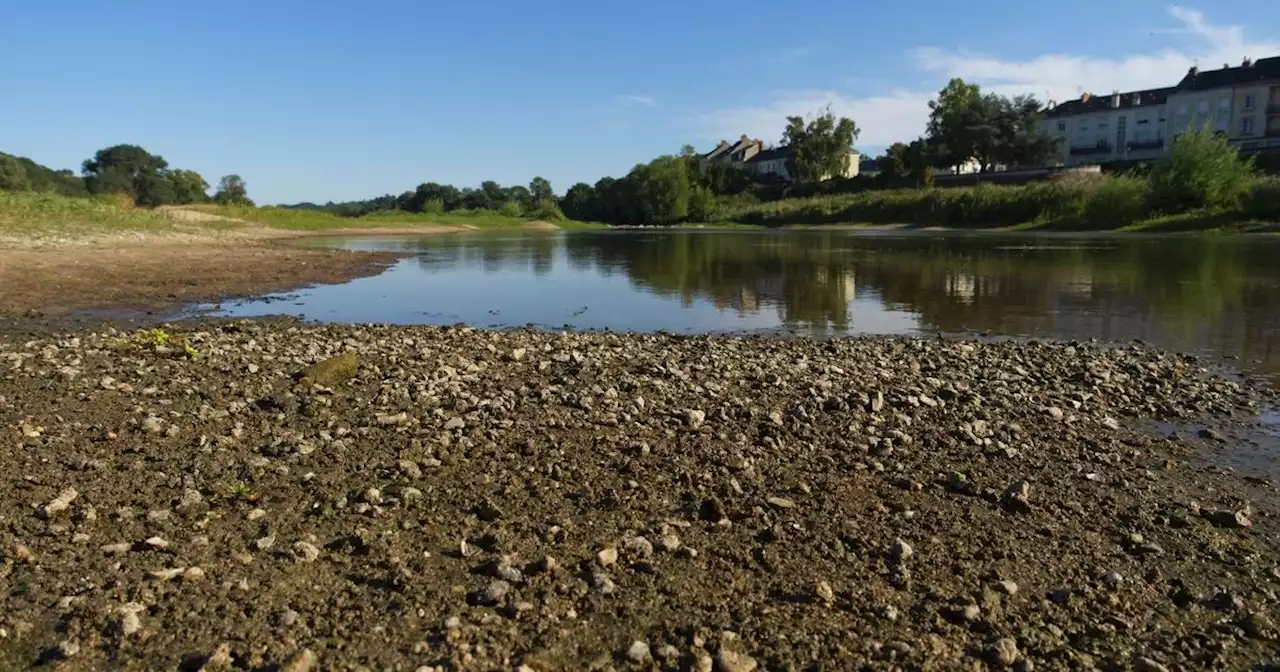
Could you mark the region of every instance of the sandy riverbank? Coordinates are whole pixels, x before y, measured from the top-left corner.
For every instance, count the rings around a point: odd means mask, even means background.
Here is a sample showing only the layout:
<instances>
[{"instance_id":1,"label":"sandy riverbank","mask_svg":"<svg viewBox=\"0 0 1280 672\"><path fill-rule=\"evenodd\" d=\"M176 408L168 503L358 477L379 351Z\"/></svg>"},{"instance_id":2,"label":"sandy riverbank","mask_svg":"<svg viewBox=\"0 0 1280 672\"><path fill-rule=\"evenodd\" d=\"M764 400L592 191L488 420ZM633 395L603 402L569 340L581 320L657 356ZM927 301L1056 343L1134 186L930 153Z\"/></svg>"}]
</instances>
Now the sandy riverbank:
<instances>
[{"instance_id":1,"label":"sandy riverbank","mask_svg":"<svg viewBox=\"0 0 1280 672\"><path fill-rule=\"evenodd\" d=\"M1206 452L1230 446L1232 426L1269 395L1202 371L1192 359L1146 349L888 339L836 340L487 332L453 328L299 327L283 321L209 325L201 333L150 335L81 332L41 341L0 339L0 465L11 481L1 493L0 667L51 661L67 669L227 669L704 670L910 669L1177 669L1188 666L1239 669L1274 660L1280 571L1274 482L1245 479L1205 462ZM1145 422L1206 420L1218 429L1170 437L1147 434ZM334 373L293 380L303 366L344 352L355 358Z\"/></svg>"}]
</instances>

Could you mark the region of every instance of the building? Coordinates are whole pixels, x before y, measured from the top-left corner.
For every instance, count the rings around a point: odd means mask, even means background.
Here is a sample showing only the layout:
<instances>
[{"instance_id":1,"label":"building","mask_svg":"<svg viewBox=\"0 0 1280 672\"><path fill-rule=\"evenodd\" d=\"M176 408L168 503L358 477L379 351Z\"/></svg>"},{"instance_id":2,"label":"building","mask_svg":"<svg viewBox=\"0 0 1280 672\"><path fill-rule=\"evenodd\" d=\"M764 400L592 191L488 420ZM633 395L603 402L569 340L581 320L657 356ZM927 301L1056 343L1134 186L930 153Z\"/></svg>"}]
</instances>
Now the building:
<instances>
[{"instance_id":1,"label":"building","mask_svg":"<svg viewBox=\"0 0 1280 672\"><path fill-rule=\"evenodd\" d=\"M1072 166L1120 161L1139 161L1157 158L1165 151L1167 101L1174 88L1162 88L1113 94L1101 97L1085 93L1080 98L1051 107L1045 114L1042 130L1059 139L1060 157L1056 165Z\"/></svg>"},{"instance_id":2,"label":"building","mask_svg":"<svg viewBox=\"0 0 1280 672\"><path fill-rule=\"evenodd\" d=\"M704 165L715 163L727 163L751 173L758 179L766 181L770 180L788 182L794 181L789 168L790 148L786 146L774 148L766 147L762 141L743 135L738 142L732 144L723 140L710 152L700 157ZM848 166L844 174L838 177L852 178L858 175L861 155L855 150L850 149ZM825 176L823 180L838 176Z\"/></svg>"},{"instance_id":3,"label":"building","mask_svg":"<svg viewBox=\"0 0 1280 672\"><path fill-rule=\"evenodd\" d=\"M1280 150L1280 56L1254 61L1246 59L1236 68L1227 64L1220 70L1202 70L1193 66L1176 86L1100 96L1085 93L1078 99L1049 107L1042 122L1042 131L1060 139L1061 154L1054 163L1067 166L1153 160L1167 152L1174 137L1188 130L1205 126L1225 135L1244 152Z\"/></svg>"}]
</instances>

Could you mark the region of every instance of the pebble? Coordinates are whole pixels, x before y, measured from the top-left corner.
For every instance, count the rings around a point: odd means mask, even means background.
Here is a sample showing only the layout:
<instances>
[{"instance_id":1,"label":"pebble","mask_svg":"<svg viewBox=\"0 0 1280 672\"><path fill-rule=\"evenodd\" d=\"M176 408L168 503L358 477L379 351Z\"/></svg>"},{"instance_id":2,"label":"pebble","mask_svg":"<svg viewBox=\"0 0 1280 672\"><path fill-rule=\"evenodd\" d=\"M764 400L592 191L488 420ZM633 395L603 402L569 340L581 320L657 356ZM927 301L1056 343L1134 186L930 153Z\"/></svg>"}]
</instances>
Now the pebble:
<instances>
[{"instance_id":1,"label":"pebble","mask_svg":"<svg viewBox=\"0 0 1280 672\"><path fill-rule=\"evenodd\" d=\"M303 649L280 668L280 672L310 672L315 666L318 660L317 656L311 649Z\"/></svg>"},{"instance_id":2,"label":"pebble","mask_svg":"<svg viewBox=\"0 0 1280 672\"><path fill-rule=\"evenodd\" d=\"M275 540L274 536L269 535L269 536L262 537L254 541L254 546L260 551L267 551L273 547Z\"/></svg>"},{"instance_id":3,"label":"pebble","mask_svg":"<svg viewBox=\"0 0 1280 672\"><path fill-rule=\"evenodd\" d=\"M138 603L131 602L116 608L119 615L119 623L120 631L126 636L132 635L138 632L142 626L139 614L146 611L146 607Z\"/></svg>"},{"instance_id":4,"label":"pebble","mask_svg":"<svg viewBox=\"0 0 1280 672\"><path fill-rule=\"evenodd\" d=\"M152 434L158 434L162 432L164 428L162 421L158 417L154 416L148 416L142 423L143 430Z\"/></svg>"},{"instance_id":5,"label":"pebble","mask_svg":"<svg viewBox=\"0 0 1280 672\"><path fill-rule=\"evenodd\" d=\"M461 430L467 425L464 419L460 417L454 417L445 422L444 429L447 431Z\"/></svg>"},{"instance_id":6,"label":"pebble","mask_svg":"<svg viewBox=\"0 0 1280 672\"><path fill-rule=\"evenodd\" d=\"M632 536L623 539L623 548L631 555L644 559L648 559L653 555L654 549L653 545L647 538L640 536Z\"/></svg>"},{"instance_id":7,"label":"pebble","mask_svg":"<svg viewBox=\"0 0 1280 672\"><path fill-rule=\"evenodd\" d=\"M701 427L705 423L706 414L704 411L695 409L685 410L685 422L688 427L695 430Z\"/></svg>"},{"instance_id":8,"label":"pebble","mask_svg":"<svg viewBox=\"0 0 1280 672\"><path fill-rule=\"evenodd\" d=\"M496 580L491 582L483 588L473 594L473 601L477 604L483 606L493 606L499 604L507 595L512 588L508 582L501 580Z\"/></svg>"},{"instance_id":9,"label":"pebble","mask_svg":"<svg viewBox=\"0 0 1280 672\"><path fill-rule=\"evenodd\" d=\"M835 602L835 593L830 584L826 581L818 581L815 586L814 591L815 597L822 602L829 605Z\"/></svg>"},{"instance_id":10,"label":"pebble","mask_svg":"<svg viewBox=\"0 0 1280 672\"><path fill-rule=\"evenodd\" d=\"M266 511L260 508L256 508L249 511L246 516L249 521L255 521L266 517L267 513Z\"/></svg>"},{"instance_id":11,"label":"pebble","mask_svg":"<svg viewBox=\"0 0 1280 672\"><path fill-rule=\"evenodd\" d=\"M43 507L43 512L45 517L52 517L67 510L71 504L78 496L78 492L73 488L66 488L60 492L57 496Z\"/></svg>"},{"instance_id":12,"label":"pebble","mask_svg":"<svg viewBox=\"0 0 1280 672\"><path fill-rule=\"evenodd\" d=\"M795 505L793 501L789 499L780 497L771 497L766 500L771 505L780 509L789 509L794 507Z\"/></svg>"},{"instance_id":13,"label":"pebble","mask_svg":"<svg viewBox=\"0 0 1280 672\"><path fill-rule=\"evenodd\" d=\"M723 649L714 657L714 668L715 672L752 672L757 669L758 663L755 659L745 654Z\"/></svg>"},{"instance_id":14,"label":"pebble","mask_svg":"<svg viewBox=\"0 0 1280 672\"><path fill-rule=\"evenodd\" d=\"M602 567L609 567L617 563L619 555L617 548L611 547L602 550L597 553L597 560Z\"/></svg>"},{"instance_id":15,"label":"pebble","mask_svg":"<svg viewBox=\"0 0 1280 672\"><path fill-rule=\"evenodd\" d=\"M297 541L292 546L293 557L296 561L304 563L310 563L316 561L320 555L320 549L313 544L306 541Z\"/></svg>"},{"instance_id":16,"label":"pebble","mask_svg":"<svg viewBox=\"0 0 1280 672\"><path fill-rule=\"evenodd\" d=\"M888 552L888 556L891 561L897 564L904 563L912 558L914 554L913 548L904 540L897 538L891 545Z\"/></svg>"},{"instance_id":17,"label":"pebble","mask_svg":"<svg viewBox=\"0 0 1280 672\"><path fill-rule=\"evenodd\" d=\"M180 576L186 571L185 568L168 568L170 569L156 570L149 572L150 576L160 581L168 581Z\"/></svg>"},{"instance_id":18,"label":"pebble","mask_svg":"<svg viewBox=\"0 0 1280 672\"><path fill-rule=\"evenodd\" d=\"M988 652L988 660L993 665L1001 667L1008 667L1014 665L1018 660L1020 656L1016 640L1009 638L1000 638Z\"/></svg>"},{"instance_id":19,"label":"pebble","mask_svg":"<svg viewBox=\"0 0 1280 672\"><path fill-rule=\"evenodd\" d=\"M642 664L651 660L652 656L649 645L646 642L637 640L632 643L626 652L627 659L636 664Z\"/></svg>"},{"instance_id":20,"label":"pebble","mask_svg":"<svg viewBox=\"0 0 1280 672\"><path fill-rule=\"evenodd\" d=\"M995 583L994 586L999 592L1011 596L1017 594L1019 588L1018 584L1012 581L1004 580Z\"/></svg>"},{"instance_id":21,"label":"pebble","mask_svg":"<svg viewBox=\"0 0 1280 672\"><path fill-rule=\"evenodd\" d=\"M1151 658L1144 656L1136 656L1133 661L1133 666L1134 672L1169 672L1169 668L1161 663Z\"/></svg>"},{"instance_id":22,"label":"pebble","mask_svg":"<svg viewBox=\"0 0 1280 672\"><path fill-rule=\"evenodd\" d=\"M1237 529L1242 529L1252 527L1252 521L1244 511L1221 510L1213 513L1210 520L1216 525L1221 527Z\"/></svg>"},{"instance_id":23,"label":"pebble","mask_svg":"<svg viewBox=\"0 0 1280 672\"><path fill-rule=\"evenodd\" d=\"M152 548L160 550L167 549L169 546L169 542L158 536L154 536L145 540L144 544Z\"/></svg>"}]
</instances>

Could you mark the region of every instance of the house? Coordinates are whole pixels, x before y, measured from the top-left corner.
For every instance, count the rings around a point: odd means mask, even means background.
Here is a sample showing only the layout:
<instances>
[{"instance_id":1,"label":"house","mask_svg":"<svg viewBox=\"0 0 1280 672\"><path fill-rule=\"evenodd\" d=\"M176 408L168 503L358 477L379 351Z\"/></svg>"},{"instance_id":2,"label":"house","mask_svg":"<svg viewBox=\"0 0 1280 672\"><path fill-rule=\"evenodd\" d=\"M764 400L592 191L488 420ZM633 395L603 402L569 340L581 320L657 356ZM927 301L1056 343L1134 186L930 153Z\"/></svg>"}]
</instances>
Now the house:
<instances>
[{"instance_id":1,"label":"house","mask_svg":"<svg viewBox=\"0 0 1280 672\"><path fill-rule=\"evenodd\" d=\"M1076 100L1050 106L1042 121L1041 131L1060 140L1061 155L1052 163L1066 166L1152 160L1167 152L1173 138L1187 130L1207 125L1245 151L1280 150L1280 56L1253 61L1247 58L1236 68L1224 63L1223 69L1206 71L1193 66L1175 86L1097 96L1086 93Z\"/></svg>"},{"instance_id":2,"label":"house","mask_svg":"<svg viewBox=\"0 0 1280 672\"><path fill-rule=\"evenodd\" d=\"M793 181L788 164L792 152L788 146L769 148L760 140L743 135L738 142L732 144L723 140L710 152L699 157L704 165L715 163L728 163L751 173L759 179L789 182ZM854 177L859 174L860 154L851 148L849 163L844 175L838 177ZM822 179L829 179L837 176L827 176Z\"/></svg>"},{"instance_id":3,"label":"house","mask_svg":"<svg viewBox=\"0 0 1280 672\"><path fill-rule=\"evenodd\" d=\"M1165 151L1166 106L1169 96L1177 89L1170 87L1126 92L1115 92L1108 96L1096 96L1086 93L1078 99L1054 106L1046 111L1041 131L1059 139L1061 155L1055 164L1069 166L1132 160L1138 161L1156 158Z\"/></svg>"},{"instance_id":4,"label":"house","mask_svg":"<svg viewBox=\"0 0 1280 672\"><path fill-rule=\"evenodd\" d=\"M701 157L703 163L729 163L740 167L765 148L762 140L749 138L744 133L736 143L732 143L722 140L715 149Z\"/></svg>"}]
</instances>

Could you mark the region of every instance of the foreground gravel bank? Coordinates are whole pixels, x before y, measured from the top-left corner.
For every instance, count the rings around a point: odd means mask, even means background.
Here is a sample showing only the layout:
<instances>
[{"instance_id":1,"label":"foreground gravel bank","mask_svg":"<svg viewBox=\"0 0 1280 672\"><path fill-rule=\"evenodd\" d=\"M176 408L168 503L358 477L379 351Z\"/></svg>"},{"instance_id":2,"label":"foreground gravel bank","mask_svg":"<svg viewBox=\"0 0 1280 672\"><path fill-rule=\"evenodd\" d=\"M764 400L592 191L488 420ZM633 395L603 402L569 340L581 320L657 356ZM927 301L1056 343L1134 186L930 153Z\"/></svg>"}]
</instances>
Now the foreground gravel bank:
<instances>
[{"instance_id":1,"label":"foreground gravel bank","mask_svg":"<svg viewBox=\"0 0 1280 672\"><path fill-rule=\"evenodd\" d=\"M0 493L0 669L45 663L65 669L491 670L640 669L729 671L882 668L1136 669L1247 668L1276 659L1280 556L1272 485L1204 465L1199 456L1222 435L1158 437L1142 432L1145 419L1235 421L1264 400L1238 383L1203 372L1193 360L1140 348L899 340L831 340L514 333L432 328L313 327L241 322L190 334L78 334L32 342L0 341L0 465L7 485Z\"/></svg>"}]
</instances>

